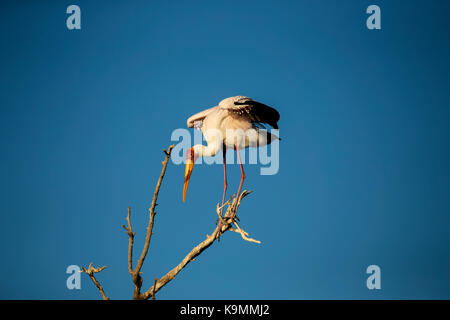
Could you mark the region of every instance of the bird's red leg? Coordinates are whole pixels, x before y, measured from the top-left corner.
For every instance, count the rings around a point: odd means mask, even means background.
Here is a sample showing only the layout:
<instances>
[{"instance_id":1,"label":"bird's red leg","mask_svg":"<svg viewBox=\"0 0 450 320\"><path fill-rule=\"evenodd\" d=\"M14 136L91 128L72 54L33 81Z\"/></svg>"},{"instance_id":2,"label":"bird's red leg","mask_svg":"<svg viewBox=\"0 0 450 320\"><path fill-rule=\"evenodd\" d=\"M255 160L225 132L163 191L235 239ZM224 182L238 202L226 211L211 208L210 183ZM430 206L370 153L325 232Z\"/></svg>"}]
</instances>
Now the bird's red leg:
<instances>
[{"instance_id":1,"label":"bird's red leg","mask_svg":"<svg viewBox=\"0 0 450 320\"><path fill-rule=\"evenodd\" d=\"M226 168L226 147L224 143L223 145L223 150L222 148L223 154L223 160L224 178L224 185L222 201L222 206L220 214L223 219L223 206L225 198L227 187ZM220 231L222 227L222 220L220 220L217 228L219 231L218 237L220 242L220 236L221 232Z\"/></svg>"},{"instance_id":2,"label":"bird's red leg","mask_svg":"<svg viewBox=\"0 0 450 320\"><path fill-rule=\"evenodd\" d=\"M246 177L244 172L242 163L240 157L239 151L236 145L235 144L236 153L237 151L237 156L241 171L241 178L238 190L236 197L240 197L238 196L240 195L243 183ZM232 214L230 218L232 219L235 218L236 214L237 204L237 200L232 210ZM221 230L222 226L222 221L220 221L217 228L219 231L218 236L220 241ZM225 161L224 163L224 174L225 172Z\"/></svg>"},{"instance_id":3,"label":"bird's red leg","mask_svg":"<svg viewBox=\"0 0 450 320\"><path fill-rule=\"evenodd\" d=\"M240 195L242 187L244 180L246 177L244 172L242 163L240 158L240 154L238 149L236 145L235 144L235 148L241 171L241 178L238 190L236 197L238 198ZM236 214L237 204L237 200L233 209L232 218L234 218Z\"/></svg>"},{"instance_id":4,"label":"bird's red leg","mask_svg":"<svg viewBox=\"0 0 450 320\"><path fill-rule=\"evenodd\" d=\"M226 169L226 147L227 146L223 145L223 163L224 179L224 183L223 196L222 201L221 216L223 213L223 207L226 193L227 187Z\"/></svg>"}]
</instances>

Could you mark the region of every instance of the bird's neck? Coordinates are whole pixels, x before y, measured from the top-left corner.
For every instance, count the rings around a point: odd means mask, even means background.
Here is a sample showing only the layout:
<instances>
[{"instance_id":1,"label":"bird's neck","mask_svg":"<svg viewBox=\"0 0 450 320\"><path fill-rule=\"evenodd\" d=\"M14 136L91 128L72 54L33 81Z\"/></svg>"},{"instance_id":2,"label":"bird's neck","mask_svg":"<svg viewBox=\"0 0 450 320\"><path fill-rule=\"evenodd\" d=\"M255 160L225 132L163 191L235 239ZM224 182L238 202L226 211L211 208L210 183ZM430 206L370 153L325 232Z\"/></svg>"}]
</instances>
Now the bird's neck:
<instances>
[{"instance_id":1,"label":"bird's neck","mask_svg":"<svg viewBox=\"0 0 450 320\"><path fill-rule=\"evenodd\" d=\"M193 147L196 157L206 157L213 156L217 154L221 148L221 145L216 143L210 143L206 146L200 144L196 145Z\"/></svg>"}]
</instances>

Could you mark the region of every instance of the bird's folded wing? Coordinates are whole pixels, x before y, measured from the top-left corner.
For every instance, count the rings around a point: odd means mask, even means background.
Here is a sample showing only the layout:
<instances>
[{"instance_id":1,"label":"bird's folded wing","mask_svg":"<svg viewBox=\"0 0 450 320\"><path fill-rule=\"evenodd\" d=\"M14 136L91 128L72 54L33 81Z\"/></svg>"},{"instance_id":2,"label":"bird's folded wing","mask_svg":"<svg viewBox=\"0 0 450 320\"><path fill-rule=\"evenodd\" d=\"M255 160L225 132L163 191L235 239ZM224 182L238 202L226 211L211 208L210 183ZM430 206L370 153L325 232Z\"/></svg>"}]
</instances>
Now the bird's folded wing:
<instances>
[{"instance_id":1,"label":"bird's folded wing","mask_svg":"<svg viewBox=\"0 0 450 320\"><path fill-rule=\"evenodd\" d=\"M187 119L187 127L190 128L200 129L202 126L204 118L212 111L217 108L217 106L205 110L193 115Z\"/></svg>"}]
</instances>

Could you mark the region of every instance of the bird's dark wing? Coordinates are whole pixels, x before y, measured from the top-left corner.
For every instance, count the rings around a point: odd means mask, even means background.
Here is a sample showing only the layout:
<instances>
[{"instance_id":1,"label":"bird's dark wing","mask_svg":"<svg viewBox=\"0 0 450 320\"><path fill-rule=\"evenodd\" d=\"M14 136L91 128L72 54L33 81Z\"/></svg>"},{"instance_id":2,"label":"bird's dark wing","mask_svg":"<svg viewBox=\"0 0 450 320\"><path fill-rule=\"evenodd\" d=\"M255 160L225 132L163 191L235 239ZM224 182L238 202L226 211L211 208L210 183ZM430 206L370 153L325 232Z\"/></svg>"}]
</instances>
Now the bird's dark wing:
<instances>
[{"instance_id":1,"label":"bird's dark wing","mask_svg":"<svg viewBox=\"0 0 450 320\"><path fill-rule=\"evenodd\" d=\"M231 114L237 117L247 117L250 121L256 125L268 124L275 129L279 129L277 123L280 118L278 111L273 108L266 105L253 100L249 98L245 97L236 101L231 105L221 106L221 108L228 110Z\"/></svg>"}]
</instances>

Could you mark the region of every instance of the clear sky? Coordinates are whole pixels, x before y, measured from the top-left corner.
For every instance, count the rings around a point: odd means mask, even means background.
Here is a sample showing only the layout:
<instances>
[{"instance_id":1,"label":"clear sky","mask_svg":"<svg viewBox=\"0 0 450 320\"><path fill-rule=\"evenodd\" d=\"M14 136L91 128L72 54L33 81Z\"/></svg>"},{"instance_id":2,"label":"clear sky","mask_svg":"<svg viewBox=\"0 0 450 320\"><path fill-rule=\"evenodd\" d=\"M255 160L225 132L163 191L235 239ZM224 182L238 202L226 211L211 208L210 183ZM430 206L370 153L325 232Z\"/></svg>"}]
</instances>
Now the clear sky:
<instances>
[{"instance_id":1,"label":"clear sky","mask_svg":"<svg viewBox=\"0 0 450 320\"><path fill-rule=\"evenodd\" d=\"M244 188L255 191L242 204L239 215L242 226L263 244L246 243L236 233L227 233L159 293L159 299L367 299L450 298L449 136L450 8L449 1L14 1L4 2L0 11L0 132L1 261L0 299L97 299L101 297L86 275L82 276L81 290L66 289L66 268L70 265L108 265L98 278L111 299L130 299L133 289L127 270L127 237L123 229L128 205L132 210L137 254L142 248L150 203L163 158L162 149L169 147L172 130L185 127L187 118L229 96L246 95L280 110L280 169L277 175L261 176L258 165L245 165L247 177ZM144 289L172 268L215 227L215 207L221 198L223 179L221 165L199 165L193 171L186 204L182 204L183 165L169 164L161 191L151 246L144 269ZM365 9L372 4L380 5L382 30L367 30ZM66 29L66 7L71 4L80 5L82 30ZM366 268L373 263L381 267L381 290L366 289ZM232 164L228 172L230 193L238 187L240 170Z\"/></svg>"}]
</instances>

